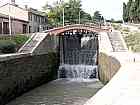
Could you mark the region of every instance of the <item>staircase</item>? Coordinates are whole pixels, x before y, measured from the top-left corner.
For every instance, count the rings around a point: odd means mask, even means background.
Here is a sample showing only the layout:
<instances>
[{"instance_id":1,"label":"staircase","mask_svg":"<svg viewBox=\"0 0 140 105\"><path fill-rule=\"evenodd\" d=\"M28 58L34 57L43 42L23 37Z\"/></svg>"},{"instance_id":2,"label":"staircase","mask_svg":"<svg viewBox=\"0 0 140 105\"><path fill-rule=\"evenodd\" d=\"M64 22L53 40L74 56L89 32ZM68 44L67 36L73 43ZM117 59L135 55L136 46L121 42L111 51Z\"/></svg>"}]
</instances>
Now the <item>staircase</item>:
<instances>
[{"instance_id":1,"label":"staircase","mask_svg":"<svg viewBox=\"0 0 140 105\"><path fill-rule=\"evenodd\" d=\"M35 49L42 41L47 35L46 33L34 33L26 43L20 48L18 52L21 53L33 53L33 52Z\"/></svg>"},{"instance_id":2,"label":"staircase","mask_svg":"<svg viewBox=\"0 0 140 105\"><path fill-rule=\"evenodd\" d=\"M128 49L121 34L119 31L114 30L112 33L108 33L109 38L112 45L113 51L116 52L123 52L128 51Z\"/></svg>"}]
</instances>

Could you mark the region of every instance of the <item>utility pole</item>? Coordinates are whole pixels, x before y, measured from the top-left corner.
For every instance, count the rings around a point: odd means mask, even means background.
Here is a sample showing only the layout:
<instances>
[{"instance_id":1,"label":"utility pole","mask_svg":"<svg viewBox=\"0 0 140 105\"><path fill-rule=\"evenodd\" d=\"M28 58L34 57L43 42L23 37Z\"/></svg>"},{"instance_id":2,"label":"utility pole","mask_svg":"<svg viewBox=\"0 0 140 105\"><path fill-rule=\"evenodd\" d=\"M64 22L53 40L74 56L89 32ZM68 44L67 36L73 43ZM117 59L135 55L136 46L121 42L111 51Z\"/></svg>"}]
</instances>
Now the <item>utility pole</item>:
<instances>
[{"instance_id":1,"label":"utility pole","mask_svg":"<svg viewBox=\"0 0 140 105\"><path fill-rule=\"evenodd\" d=\"M64 14L65 16L65 11L63 6L63 28L65 25L65 17Z\"/></svg>"},{"instance_id":2,"label":"utility pole","mask_svg":"<svg viewBox=\"0 0 140 105\"><path fill-rule=\"evenodd\" d=\"M81 22L81 11L79 9L79 25Z\"/></svg>"},{"instance_id":3,"label":"utility pole","mask_svg":"<svg viewBox=\"0 0 140 105\"><path fill-rule=\"evenodd\" d=\"M9 0L9 34L11 37L11 15L10 17L11 13L10 15L11 11L10 5L11 1L11 0Z\"/></svg>"}]
</instances>

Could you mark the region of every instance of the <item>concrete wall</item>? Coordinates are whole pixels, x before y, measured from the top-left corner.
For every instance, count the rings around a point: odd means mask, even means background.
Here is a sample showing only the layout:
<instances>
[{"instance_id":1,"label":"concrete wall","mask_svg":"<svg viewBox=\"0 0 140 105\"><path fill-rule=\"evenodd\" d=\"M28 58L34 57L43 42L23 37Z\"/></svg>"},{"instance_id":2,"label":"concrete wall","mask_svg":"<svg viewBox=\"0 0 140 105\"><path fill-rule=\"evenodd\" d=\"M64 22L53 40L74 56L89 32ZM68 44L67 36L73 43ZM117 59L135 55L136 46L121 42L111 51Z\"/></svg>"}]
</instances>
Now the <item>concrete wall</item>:
<instances>
[{"instance_id":1,"label":"concrete wall","mask_svg":"<svg viewBox=\"0 0 140 105\"><path fill-rule=\"evenodd\" d=\"M59 45L59 36L48 36L50 35L46 36L46 38L44 38L44 39L37 47L33 53L36 54L42 54L50 52L57 52Z\"/></svg>"},{"instance_id":2,"label":"concrete wall","mask_svg":"<svg viewBox=\"0 0 140 105\"><path fill-rule=\"evenodd\" d=\"M100 32L99 35L99 39L98 37L99 41L99 54L98 58L99 62L98 61L99 65L99 78L102 82L103 83L105 84L109 82L111 79L116 73L119 69L120 69L121 65L120 61L114 56L112 55L114 54L112 46L109 38L107 33L105 32Z\"/></svg>"},{"instance_id":3,"label":"concrete wall","mask_svg":"<svg viewBox=\"0 0 140 105\"><path fill-rule=\"evenodd\" d=\"M52 53L54 52L46 54L38 55L32 55L32 56L28 54L20 54L4 55L0 55L0 105L4 105L6 103L10 100L33 88L37 86L47 82L51 80L56 79L57 75L57 71L59 63L59 61L57 53Z\"/></svg>"}]
</instances>

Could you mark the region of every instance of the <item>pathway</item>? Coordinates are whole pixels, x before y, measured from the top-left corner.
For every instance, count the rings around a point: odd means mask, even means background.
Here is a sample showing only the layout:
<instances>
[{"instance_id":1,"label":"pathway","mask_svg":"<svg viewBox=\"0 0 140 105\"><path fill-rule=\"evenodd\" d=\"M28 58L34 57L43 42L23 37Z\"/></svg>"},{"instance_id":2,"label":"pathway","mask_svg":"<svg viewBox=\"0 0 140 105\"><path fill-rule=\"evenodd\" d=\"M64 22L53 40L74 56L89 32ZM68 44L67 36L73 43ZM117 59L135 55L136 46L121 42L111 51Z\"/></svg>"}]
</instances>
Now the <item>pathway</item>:
<instances>
[{"instance_id":1,"label":"pathway","mask_svg":"<svg viewBox=\"0 0 140 105\"><path fill-rule=\"evenodd\" d=\"M119 52L128 51L127 47L121 34L119 31L113 30L113 32L112 33L108 33L109 38L113 48L114 53L115 52Z\"/></svg>"},{"instance_id":2,"label":"pathway","mask_svg":"<svg viewBox=\"0 0 140 105\"><path fill-rule=\"evenodd\" d=\"M119 71L107 85L102 89L85 104L86 105L140 105L140 73L140 63L130 64L128 63L119 70Z\"/></svg>"}]
</instances>

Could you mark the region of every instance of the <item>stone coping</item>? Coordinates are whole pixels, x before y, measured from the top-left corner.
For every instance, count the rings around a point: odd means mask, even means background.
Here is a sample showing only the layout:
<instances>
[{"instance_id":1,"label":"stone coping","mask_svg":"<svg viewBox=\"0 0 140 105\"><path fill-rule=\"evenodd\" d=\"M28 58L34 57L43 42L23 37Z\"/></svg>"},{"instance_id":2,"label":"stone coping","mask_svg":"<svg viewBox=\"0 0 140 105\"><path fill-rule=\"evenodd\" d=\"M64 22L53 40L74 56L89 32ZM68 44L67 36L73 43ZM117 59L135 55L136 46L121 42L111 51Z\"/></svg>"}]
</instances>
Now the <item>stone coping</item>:
<instances>
[{"instance_id":1,"label":"stone coping","mask_svg":"<svg viewBox=\"0 0 140 105\"><path fill-rule=\"evenodd\" d=\"M140 98L140 75L139 77L140 71L140 63L129 63L125 65L119 70L119 71L106 86L102 88L99 92L88 101L83 105L140 105L139 96Z\"/></svg>"},{"instance_id":2,"label":"stone coping","mask_svg":"<svg viewBox=\"0 0 140 105\"><path fill-rule=\"evenodd\" d=\"M18 58L30 56L32 54L28 53L13 53L11 54L4 54L0 55L0 61L4 61Z\"/></svg>"}]
</instances>

